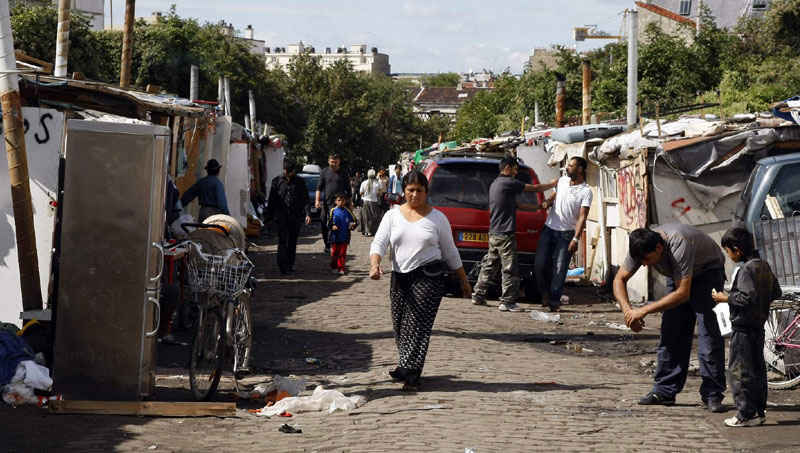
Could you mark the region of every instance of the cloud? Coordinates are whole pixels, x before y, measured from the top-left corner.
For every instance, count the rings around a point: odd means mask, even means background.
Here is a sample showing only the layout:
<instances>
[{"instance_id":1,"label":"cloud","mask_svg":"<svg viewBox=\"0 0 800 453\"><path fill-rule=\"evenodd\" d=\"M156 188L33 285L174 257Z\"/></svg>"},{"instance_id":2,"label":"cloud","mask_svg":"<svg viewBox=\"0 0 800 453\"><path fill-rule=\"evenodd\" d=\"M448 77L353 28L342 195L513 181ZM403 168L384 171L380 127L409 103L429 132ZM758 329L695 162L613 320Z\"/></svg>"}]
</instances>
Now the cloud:
<instances>
[{"instance_id":1,"label":"cloud","mask_svg":"<svg viewBox=\"0 0 800 453\"><path fill-rule=\"evenodd\" d=\"M405 15L412 17L422 17L426 18L438 16L441 10L437 6L418 1L410 0L404 2L402 7Z\"/></svg>"}]
</instances>

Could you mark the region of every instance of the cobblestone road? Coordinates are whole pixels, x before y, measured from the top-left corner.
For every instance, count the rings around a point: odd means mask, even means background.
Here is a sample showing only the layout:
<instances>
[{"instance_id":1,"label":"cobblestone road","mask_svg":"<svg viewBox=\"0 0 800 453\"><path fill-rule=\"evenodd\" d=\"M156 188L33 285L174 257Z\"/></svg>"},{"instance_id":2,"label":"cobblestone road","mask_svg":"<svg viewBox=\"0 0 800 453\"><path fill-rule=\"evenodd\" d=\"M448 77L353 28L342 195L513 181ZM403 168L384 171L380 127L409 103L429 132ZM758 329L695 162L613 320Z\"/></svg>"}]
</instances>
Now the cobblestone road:
<instances>
[{"instance_id":1,"label":"cobblestone road","mask_svg":"<svg viewBox=\"0 0 800 453\"><path fill-rule=\"evenodd\" d=\"M301 237L296 278L280 278L274 263L274 241L267 240L254 253L259 284L254 310L257 331L254 364L259 373L248 380L252 383L266 381L274 373L307 378L310 390L318 383L350 395L363 394L369 402L350 414L298 414L291 418L262 418L249 413L242 402L236 418L149 418L48 415L35 408L1 409L0 418L9 451L67 450L72 451L386 451L437 451L464 452L466 447L478 452L585 451L795 451L798 444L798 405L783 393L783 402L769 409L769 426L733 431L722 426L722 419L733 414L708 414L697 405L699 378L693 376L673 407L637 407L636 400L650 389L651 379L637 367L641 359L652 359L657 330L633 337L605 326L605 321L622 322L613 305L603 302L567 305L563 325L533 321L527 313L501 313L494 307L475 307L466 300L445 298L435 325L420 393L402 393L386 374L396 363L388 303L388 278L375 283L366 276L369 240L356 234L351 246L350 273L342 278L329 273L318 235ZM160 398L189 399L181 367L186 348L162 346L159 372ZM303 434L281 434L277 427L286 422L302 426ZM579 352L565 350L564 341L581 342L591 350ZM231 400L229 379L223 379L220 401ZM319 365L305 363L308 356L319 359ZM583 297L570 287L575 303Z\"/></svg>"}]
</instances>

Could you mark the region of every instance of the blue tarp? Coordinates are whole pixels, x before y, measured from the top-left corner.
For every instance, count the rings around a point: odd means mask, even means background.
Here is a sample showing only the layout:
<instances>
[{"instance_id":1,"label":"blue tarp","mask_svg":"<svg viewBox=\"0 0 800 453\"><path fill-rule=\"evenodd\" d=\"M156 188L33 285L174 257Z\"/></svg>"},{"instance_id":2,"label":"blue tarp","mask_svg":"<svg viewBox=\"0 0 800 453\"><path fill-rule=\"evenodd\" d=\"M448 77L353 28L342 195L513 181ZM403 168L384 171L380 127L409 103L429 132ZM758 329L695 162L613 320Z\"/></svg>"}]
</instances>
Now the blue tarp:
<instances>
[{"instance_id":1,"label":"blue tarp","mask_svg":"<svg viewBox=\"0 0 800 453\"><path fill-rule=\"evenodd\" d=\"M28 360L33 360L34 356L33 351L23 338L6 331L0 331L0 387L7 385L14 376L18 365L21 361Z\"/></svg>"}]
</instances>

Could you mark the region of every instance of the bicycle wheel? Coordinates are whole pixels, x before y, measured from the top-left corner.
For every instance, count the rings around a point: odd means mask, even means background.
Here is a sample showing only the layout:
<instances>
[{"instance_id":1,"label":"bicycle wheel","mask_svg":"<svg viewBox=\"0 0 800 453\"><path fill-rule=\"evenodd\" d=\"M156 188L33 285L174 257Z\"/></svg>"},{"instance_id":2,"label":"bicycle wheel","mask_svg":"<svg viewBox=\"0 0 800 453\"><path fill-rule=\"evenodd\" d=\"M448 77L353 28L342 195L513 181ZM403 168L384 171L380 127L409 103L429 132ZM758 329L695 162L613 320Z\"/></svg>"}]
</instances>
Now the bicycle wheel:
<instances>
[{"instance_id":1,"label":"bicycle wheel","mask_svg":"<svg viewBox=\"0 0 800 453\"><path fill-rule=\"evenodd\" d=\"M796 304L786 303L775 301L769 312L769 316L765 324L765 335L764 356L767 367L767 380L768 388L777 390L784 389L790 389L800 384L800 332L800 325L796 319L800 313Z\"/></svg>"},{"instance_id":2,"label":"bicycle wheel","mask_svg":"<svg viewBox=\"0 0 800 453\"><path fill-rule=\"evenodd\" d=\"M233 367L234 385L239 392L239 380L248 369L248 365L252 346L252 316L250 304L250 292L245 292L239 296L238 302L234 309L232 317L233 353Z\"/></svg>"},{"instance_id":3,"label":"bicycle wheel","mask_svg":"<svg viewBox=\"0 0 800 453\"><path fill-rule=\"evenodd\" d=\"M222 318L218 310L214 309L201 309L199 318L196 324L196 331L192 346L192 353L189 370L190 386L195 399L199 401L208 401L216 391L221 376L224 356L224 336Z\"/></svg>"}]
</instances>

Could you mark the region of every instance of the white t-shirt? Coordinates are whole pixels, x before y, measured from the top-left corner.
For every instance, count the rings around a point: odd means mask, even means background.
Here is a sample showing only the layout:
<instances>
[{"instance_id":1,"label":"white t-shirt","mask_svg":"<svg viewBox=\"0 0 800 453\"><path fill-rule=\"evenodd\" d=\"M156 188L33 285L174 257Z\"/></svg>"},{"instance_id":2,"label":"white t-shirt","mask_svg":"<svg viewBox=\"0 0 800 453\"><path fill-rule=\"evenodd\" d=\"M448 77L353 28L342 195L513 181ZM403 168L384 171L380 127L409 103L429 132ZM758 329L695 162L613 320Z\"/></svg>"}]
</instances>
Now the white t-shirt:
<instances>
[{"instance_id":1,"label":"white t-shirt","mask_svg":"<svg viewBox=\"0 0 800 453\"><path fill-rule=\"evenodd\" d=\"M370 254L385 255L387 248L391 247L392 257L392 269L397 272L406 273L414 270L421 266L440 259L445 261L450 269L454 270L462 267L462 263L452 235L450 223L443 213L434 209L425 217L415 222L409 222L403 215L400 209L394 209L387 212L383 217L371 245Z\"/></svg>"},{"instance_id":2,"label":"white t-shirt","mask_svg":"<svg viewBox=\"0 0 800 453\"><path fill-rule=\"evenodd\" d=\"M565 231L574 230L582 207L590 207L592 202L593 196L591 189L585 182L580 184L571 185L569 176L562 176L558 181L556 189L557 194L553 206L549 209L547 219L545 225L550 228L557 231Z\"/></svg>"},{"instance_id":3,"label":"white t-shirt","mask_svg":"<svg viewBox=\"0 0 800 453\"><path fill-rule=\"evenodd\" d=\"M363 181L360 187L360 192L363 201L378 202L378 198L381 186L377 179L372 180L372 190L369 190L369 186L370 180L368 179Z\"/></svg>"}]
</instances>

